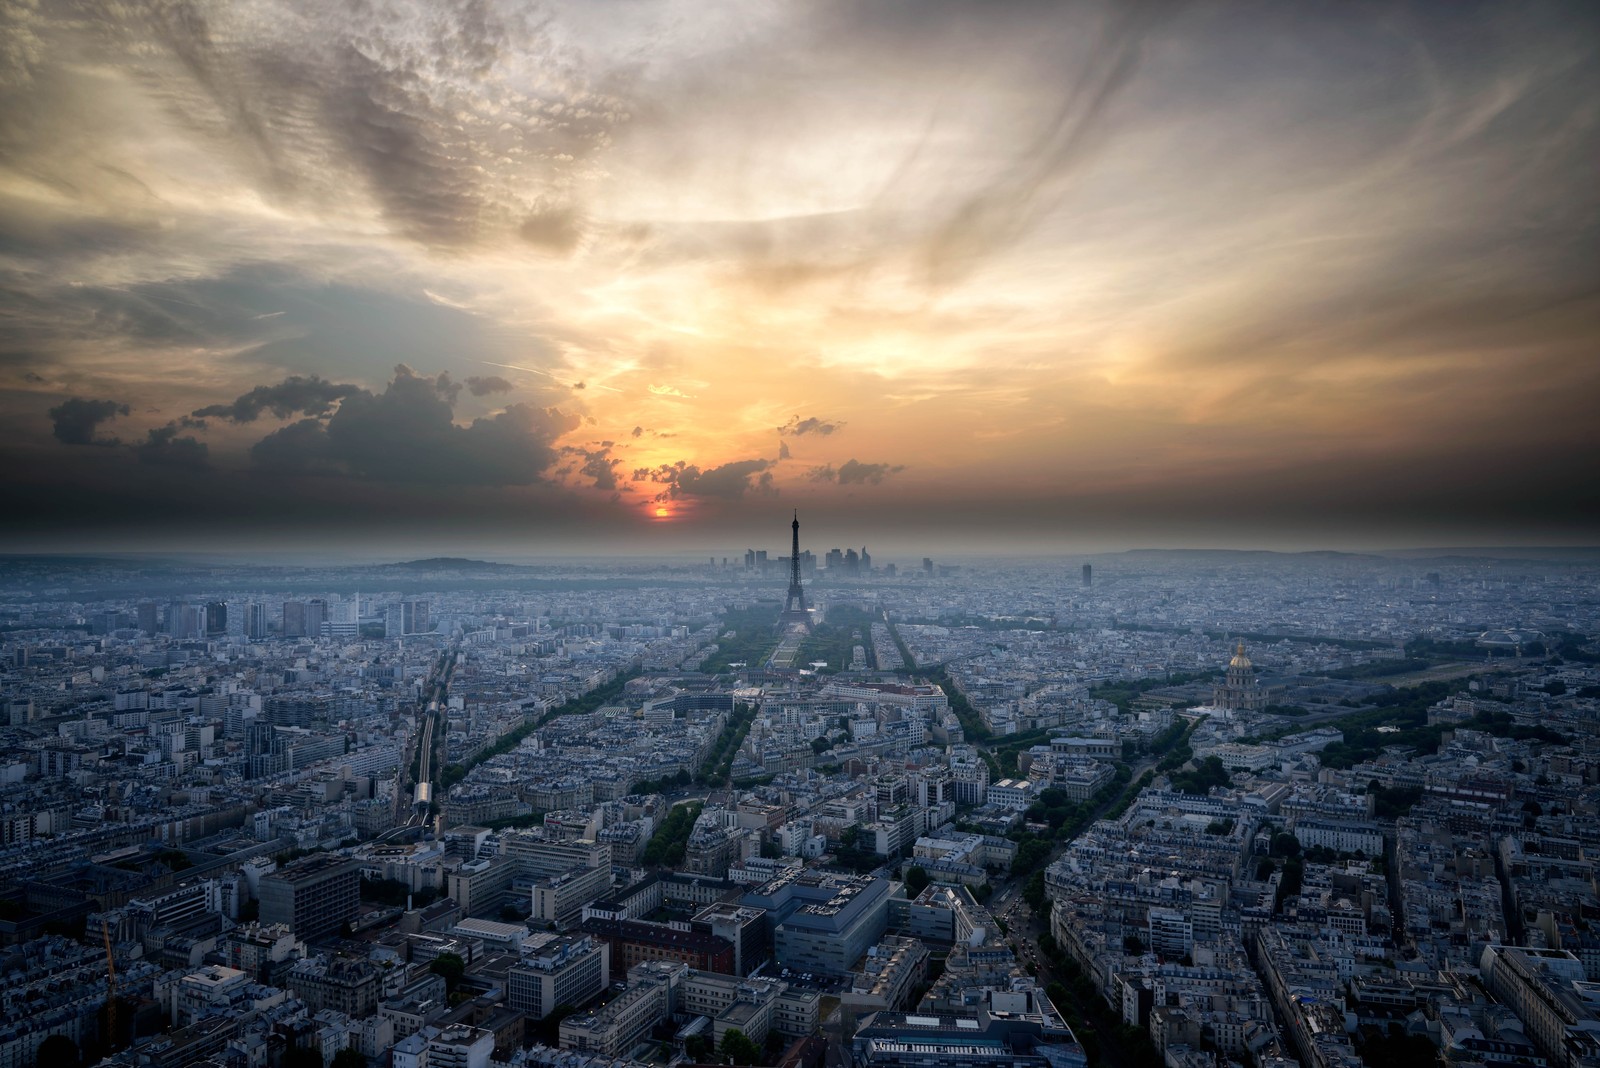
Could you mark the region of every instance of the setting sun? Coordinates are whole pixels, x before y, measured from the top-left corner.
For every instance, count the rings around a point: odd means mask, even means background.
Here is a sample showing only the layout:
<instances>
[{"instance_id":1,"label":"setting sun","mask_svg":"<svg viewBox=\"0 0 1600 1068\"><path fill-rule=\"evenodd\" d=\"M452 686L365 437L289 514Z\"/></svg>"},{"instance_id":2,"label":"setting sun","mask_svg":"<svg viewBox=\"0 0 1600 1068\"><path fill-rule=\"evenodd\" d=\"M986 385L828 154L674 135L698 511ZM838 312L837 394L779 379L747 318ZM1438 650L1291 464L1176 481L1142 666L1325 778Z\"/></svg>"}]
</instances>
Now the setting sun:
<instances>
[{"instance_id":1,"label":"setting sun","mask_svg":"<svg viewBox=\"0 0 1600 1068\"><path fill-rule=\"evenodd\" d=\"M655 518L669 518L671 514L669 509L665 507L657 507L654 512Z\"/></svg>"}]
</instances>

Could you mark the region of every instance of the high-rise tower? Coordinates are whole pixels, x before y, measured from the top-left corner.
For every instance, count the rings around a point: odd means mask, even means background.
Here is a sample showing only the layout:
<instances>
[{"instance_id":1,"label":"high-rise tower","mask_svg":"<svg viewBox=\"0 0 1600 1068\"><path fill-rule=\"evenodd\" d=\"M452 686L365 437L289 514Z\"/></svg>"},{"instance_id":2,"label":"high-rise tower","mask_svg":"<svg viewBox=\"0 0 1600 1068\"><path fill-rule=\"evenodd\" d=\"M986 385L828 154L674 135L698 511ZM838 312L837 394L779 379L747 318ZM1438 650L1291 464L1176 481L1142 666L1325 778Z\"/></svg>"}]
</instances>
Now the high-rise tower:
<instances>
[{"instance_id":1,"label":"high-rise tower","mask_svg":"<svg viewBox=\"0 0 1600 1068\"><path fill-rule=\"evenodd\" d=\"M786 598L783 616L786 620L799 621L808 621L809 617L801 580L801 561L799 543L799 525L797 511L792 522L791 581Z\"/></svg>"}]
</instances>

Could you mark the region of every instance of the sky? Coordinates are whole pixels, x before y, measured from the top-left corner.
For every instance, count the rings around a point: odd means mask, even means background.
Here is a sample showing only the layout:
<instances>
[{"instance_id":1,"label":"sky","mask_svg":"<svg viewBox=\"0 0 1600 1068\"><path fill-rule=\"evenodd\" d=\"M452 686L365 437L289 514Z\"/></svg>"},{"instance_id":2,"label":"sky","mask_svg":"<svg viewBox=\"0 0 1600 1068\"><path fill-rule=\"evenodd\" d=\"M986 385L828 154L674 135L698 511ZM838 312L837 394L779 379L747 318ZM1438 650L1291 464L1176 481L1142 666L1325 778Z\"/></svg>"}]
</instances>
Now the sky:
<instances>
[{"instance_id":1,"label":"sky","mask_svg":"<svg viewBox=\"0 0 1600 1068\"><path fill-rule=\"evenodd\" d=\"M817 544L1091 550L1140 546L1336 547L1600 543L1600 62L1600 10L1590 3L1084 3L1017 0L610 0L309 3L278 0L3 0L0 20L0 549L365 545L442 549L783 551L796 509Z\"/></svg>"}]
</instances>

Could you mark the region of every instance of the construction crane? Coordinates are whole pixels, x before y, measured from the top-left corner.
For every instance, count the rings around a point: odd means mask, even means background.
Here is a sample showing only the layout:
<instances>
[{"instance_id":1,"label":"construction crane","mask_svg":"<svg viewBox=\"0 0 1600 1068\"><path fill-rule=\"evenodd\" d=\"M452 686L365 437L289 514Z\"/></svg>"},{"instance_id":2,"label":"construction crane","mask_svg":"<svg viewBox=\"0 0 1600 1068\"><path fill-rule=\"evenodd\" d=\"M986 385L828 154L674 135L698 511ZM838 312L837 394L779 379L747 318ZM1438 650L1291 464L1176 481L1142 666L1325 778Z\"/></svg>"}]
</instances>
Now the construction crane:
<instances>
[{"instance_id":1,"label":"construction crane","mask_svg":"<svg viewBox=\"0 0 1600 1068\"><path fill-rule=\"evenodd\" d=\"M108 920L102 915L102 926L107 968L106 1024L108 1052L114 1049L116 1038L116 977L112 945L110 937Z\"/></svg>"}]
</instances>

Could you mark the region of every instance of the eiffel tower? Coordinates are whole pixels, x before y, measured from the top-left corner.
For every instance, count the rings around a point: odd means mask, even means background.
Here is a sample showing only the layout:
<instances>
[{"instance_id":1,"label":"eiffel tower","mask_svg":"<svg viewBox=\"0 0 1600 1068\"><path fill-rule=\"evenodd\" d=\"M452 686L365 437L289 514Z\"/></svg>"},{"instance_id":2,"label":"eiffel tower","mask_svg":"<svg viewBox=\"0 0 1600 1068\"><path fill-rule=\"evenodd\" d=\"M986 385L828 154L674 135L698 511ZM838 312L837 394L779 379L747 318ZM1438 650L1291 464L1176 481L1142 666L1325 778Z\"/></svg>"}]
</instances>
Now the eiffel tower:
<instances>
[{"instance_id":1,"label":"eiffel tower","mask_svg":"<svg viewBox=\"0 0 1600 1068\"><path fill-rule=\"evenodd\" d=\"M809 622L806 600L801 581L798 516L796 511L792 524L791 581L787 594L782 619L787 622Z\"/></svg>"}]
</instances>

